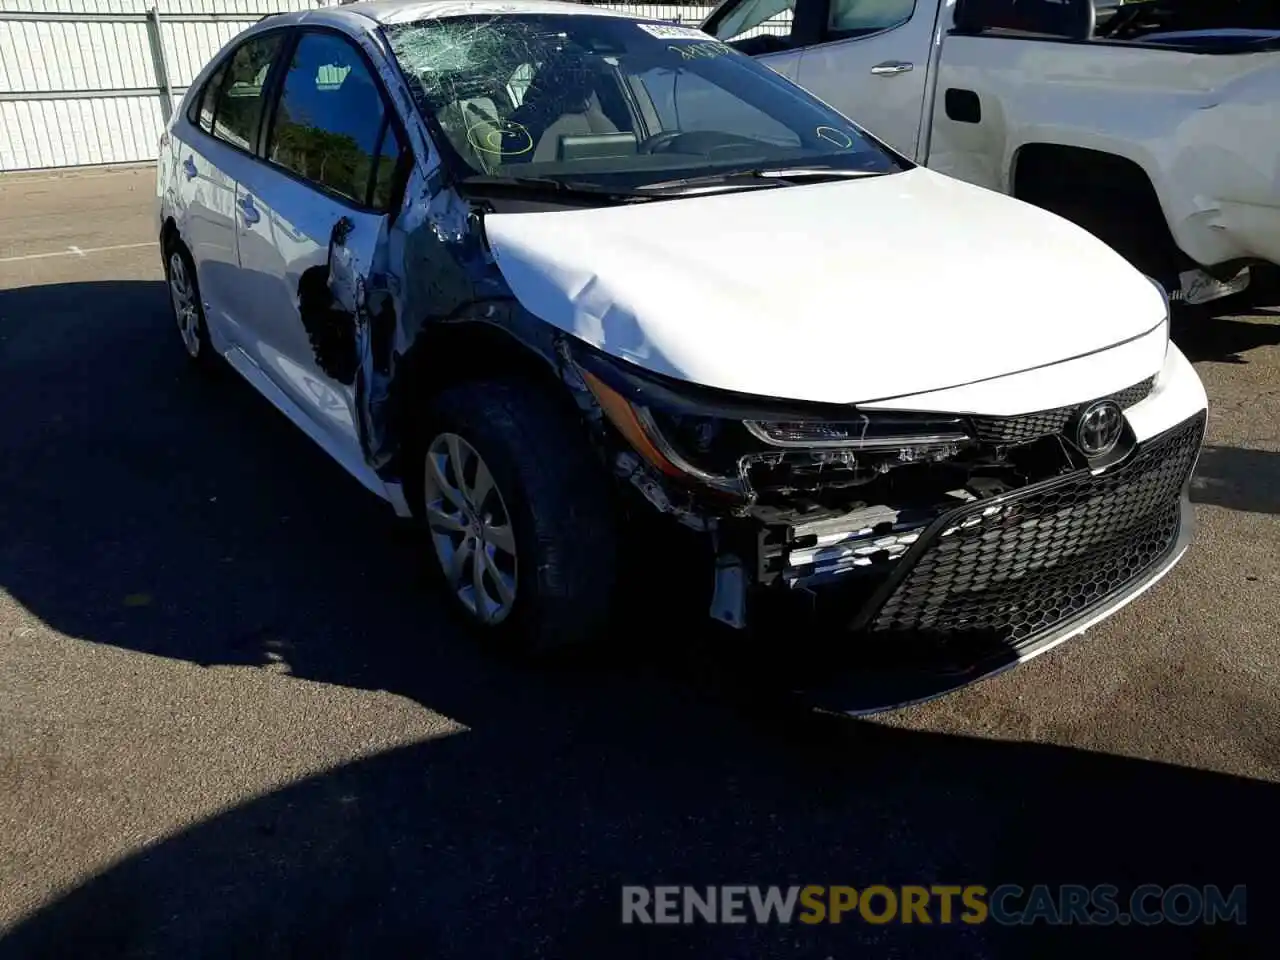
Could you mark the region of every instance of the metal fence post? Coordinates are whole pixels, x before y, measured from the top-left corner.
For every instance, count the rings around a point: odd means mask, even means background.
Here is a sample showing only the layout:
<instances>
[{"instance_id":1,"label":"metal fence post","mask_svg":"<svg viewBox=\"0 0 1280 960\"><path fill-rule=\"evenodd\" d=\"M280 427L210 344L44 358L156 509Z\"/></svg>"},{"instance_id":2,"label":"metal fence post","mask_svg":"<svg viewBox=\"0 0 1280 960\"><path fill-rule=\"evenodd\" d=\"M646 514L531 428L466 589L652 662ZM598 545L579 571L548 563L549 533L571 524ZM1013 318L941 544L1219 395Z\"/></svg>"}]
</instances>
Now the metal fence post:
<instances>
[{"instance_id":1,"label":"metal fence post","mask_svg":"<svg viewBox=\"0 0 1280 960\"><path fill-rule=\"evenodd\" d=\"M167 61L161 29L160 15L157 4L153 4L147 11L147 32L151 47L152 56L158 89L161 99L160 107L163 121L167 126L172 114L172 88L170 82Z\"/></svg>"}]
</instances>

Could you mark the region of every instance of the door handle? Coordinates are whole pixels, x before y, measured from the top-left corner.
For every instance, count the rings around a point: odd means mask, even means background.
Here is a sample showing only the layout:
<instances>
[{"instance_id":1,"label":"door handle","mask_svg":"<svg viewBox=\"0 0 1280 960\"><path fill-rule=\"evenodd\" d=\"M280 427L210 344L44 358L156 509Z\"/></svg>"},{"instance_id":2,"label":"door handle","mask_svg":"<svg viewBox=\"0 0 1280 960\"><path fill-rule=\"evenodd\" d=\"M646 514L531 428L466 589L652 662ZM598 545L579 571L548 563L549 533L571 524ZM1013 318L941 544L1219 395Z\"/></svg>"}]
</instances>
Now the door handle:
<instances>
[{"instance_id":1,"label":"door handle","mask_svg":"<svg viewBox=\"0 0 1280 960\"><path fill-rule=\"evenodd\" d=\"M253 197L249 195L245 195L239 202L240 211L245 223L251 225L257 223L260 219L260 214L254 205Z\"/></svg>"},{"instance_id":2,"label":"door handle","mask_svg":"<svg viewBox=\"0 0 1280 960\"><path fill-rule=\"evenodd\" d=\"M193 179L197 176L198 170L192 157L188 156L183 163L183 170L188 180Z\"/></svg>"},{"instance_id":3,"label":"door handle","mask_svg":"<svg viewBox=\"0 0 1280 960\"><path fill-rule=\"evenodd\" d=\"M893 76L912 71L914 67L913 63L901 61L888 61L874 66L870 70L871 74L875 76Z\"/></svg>"}]
</instances>

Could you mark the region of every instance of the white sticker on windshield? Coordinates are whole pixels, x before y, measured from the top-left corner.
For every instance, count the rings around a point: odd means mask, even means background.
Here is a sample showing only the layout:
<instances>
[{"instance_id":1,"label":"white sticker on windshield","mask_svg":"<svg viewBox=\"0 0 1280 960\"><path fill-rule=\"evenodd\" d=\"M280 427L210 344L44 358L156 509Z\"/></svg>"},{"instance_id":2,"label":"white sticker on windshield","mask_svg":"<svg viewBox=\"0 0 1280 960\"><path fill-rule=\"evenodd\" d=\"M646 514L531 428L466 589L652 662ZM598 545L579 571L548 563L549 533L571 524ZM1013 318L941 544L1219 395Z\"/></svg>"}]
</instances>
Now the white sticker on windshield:
<instances>
[{"instance_id":1,"label":"white sticker on windshield","mask_svg":"<svg viewBox=\"0 0 1280 960\"><path fill-rule=\"evenodd\" d=\"M710 35L696 28L670 24L637 23L638 27L656 38L666 40L693 40L706 41L710 39Z\"/></svg>"}]
</instances>

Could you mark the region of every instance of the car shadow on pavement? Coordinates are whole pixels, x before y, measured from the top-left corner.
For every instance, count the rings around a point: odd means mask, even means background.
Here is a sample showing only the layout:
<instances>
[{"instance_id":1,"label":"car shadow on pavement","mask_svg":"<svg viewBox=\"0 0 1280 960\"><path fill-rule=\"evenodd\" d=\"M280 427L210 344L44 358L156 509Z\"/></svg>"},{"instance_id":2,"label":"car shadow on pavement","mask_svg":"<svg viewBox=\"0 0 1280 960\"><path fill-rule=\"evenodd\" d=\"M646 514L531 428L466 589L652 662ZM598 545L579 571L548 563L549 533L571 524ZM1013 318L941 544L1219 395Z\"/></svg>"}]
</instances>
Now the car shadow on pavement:
<instances>
[{"instance_id":1,"label":"car shadow on pavement","mask_svg":"<svg viewBox=\"0 0 1280 960\"><path fill-rule=\"evenodd\" d=\"M1208 445L1203 448L1192 485L1192 498L1194 502L1247 512L1271 514L1280 514L1280 452Z\"/></svg>"},{"instance_id":2,"label":"car shadow on pavement","mask_svg":"<svg viewBox=\"0 0 1280 960\"><path fill-rule=\"evenodd\" d=\"M398 693L458 721L467 731L354 762L260 797L156 843L46 906L0 940L0 957L271 956L559 957L736 956L1072 956L1105 946L1155 949L1163 956L1260 956L1271 941L1264 907L1277 890L1264 838L1274 832L1280 785L1036 743L996 742L788 712L744 689L711 639L676 628L680 615L651 603L610 646L616 654L574 667L537 671L489 658L462 641L435 595L422 589L419 540L234 375L203 379L185 369L161 284L117 282L0 290L0 374L10 400L0 435L0 585L35 616L72 637L201 664L285 665L296 678ZM848 917L841 925L622 927L621 884L877 884L1114 884L1126 893L1142 883L1249 886L1249 925L1082 928L874 924Z\"/></svg>"},{"instance_id":3,"label":"car shadow on pavement","mask_svg":"<svg viewBox=\"0 0 1280 960\"><path fill-rule=\"evenodd\" d=\"M1260 277L1254 288L1242 294L1200 306L1183 307L1175 311L1171 325L1171 338L1192 362L1206 361L1239 364L1248 363L1243 354L1255 348L1280 344L1280 306L1280 277L1267 274Z\"/></svg>"},{"instance_id":4,"label":"car shadow on pavement","mask_svg":"<svg viewBox=\"0 0 1280 960\"><path fill-rule=\"evenodd\" d=\"M326 773L245 804L138 853L38 912L0 942L1 957L455 957L464 958L787 957L1080 957L1102 948L1107 956L1262 957L1269 941L1275 878L1260 846L1273 827L1278 792L1273 785L1082 751L900 731L869 724L753 729L704 708L649 699L643 684L621 701L572 690L573 704L534 692L518 708L478 692L469 695L476 729L450 738L404 747ZM840 925L622 926L622 885L768 884L921 884L1116 885L1121 909L1142 884L1247 886L1246 924L1107 928L938 924L881 926L849 914Z\"/></svg>"}]
</instances>

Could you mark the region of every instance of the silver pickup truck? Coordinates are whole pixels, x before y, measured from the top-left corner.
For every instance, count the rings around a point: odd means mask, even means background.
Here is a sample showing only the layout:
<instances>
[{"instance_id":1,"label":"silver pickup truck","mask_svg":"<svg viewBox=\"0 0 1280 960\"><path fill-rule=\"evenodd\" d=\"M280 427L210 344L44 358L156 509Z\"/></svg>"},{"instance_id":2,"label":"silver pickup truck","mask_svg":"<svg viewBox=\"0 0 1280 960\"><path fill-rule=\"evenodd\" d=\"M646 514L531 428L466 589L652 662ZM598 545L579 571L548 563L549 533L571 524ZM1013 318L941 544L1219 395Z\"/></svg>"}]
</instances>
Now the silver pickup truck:
<instances>
[{"instance_id":1,"label":"silver pickup truck","mask_svg":"<svg viewBox=\"0 0 1280 960\"><path fill-rule=\"evenodd\" d=\"M1166 287L1173 299L1201 303L1245 288L1253 264L1280 264L1280 4L1272 0L821 0L725 0L703 21L703 31L763 61L862 125L901 153L931 168L1050 209L1092 230Z\"/></svg>"}]
</instances>

